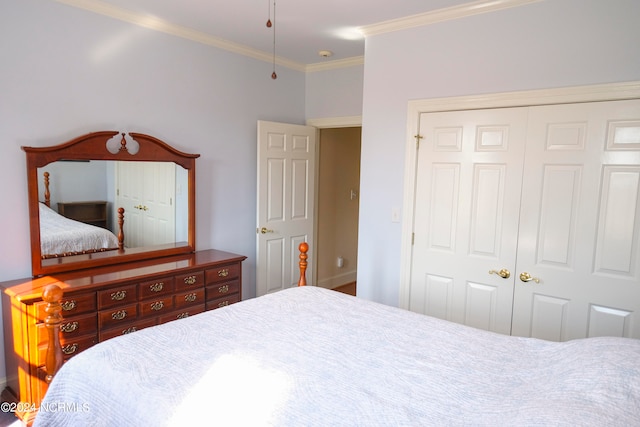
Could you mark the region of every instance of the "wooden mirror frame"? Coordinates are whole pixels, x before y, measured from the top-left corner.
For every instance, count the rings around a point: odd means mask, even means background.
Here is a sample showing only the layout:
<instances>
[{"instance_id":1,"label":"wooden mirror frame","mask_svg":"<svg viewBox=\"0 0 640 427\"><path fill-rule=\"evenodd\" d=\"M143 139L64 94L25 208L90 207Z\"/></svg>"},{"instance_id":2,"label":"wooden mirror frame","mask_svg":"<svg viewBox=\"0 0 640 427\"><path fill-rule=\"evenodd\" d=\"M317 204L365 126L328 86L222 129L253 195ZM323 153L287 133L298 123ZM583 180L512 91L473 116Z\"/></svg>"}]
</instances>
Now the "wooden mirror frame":
<instances>
[{"instance_id":1,"label":"wooden mirror frame","mask_svg":"<svg viewBox=\"0 0 640 427\"><path fill-rule=\"evenodd\" d=\"M178 151L166 143L154 137L139 133L127 133L140 146L134 153L130 153L125 133L117 131L101 131L87 134L56 146L42 147L21 147L26 152L27 162L28 201L29 206L32 271L33 277L49 274L154 258L178 254L189 253L195 251L195 161L199 154L189 154ZM116 250L73 256L53 258L54 261L41 259L41 250L39 206L38 169L58 160L105 160L128 161L155 161L174 162L188 171L188 242L184 243L177 243L153 247ZM118 134L122 135L119 149L115 154L107 149L107 143Z\"/></svg>"}]
</instances>

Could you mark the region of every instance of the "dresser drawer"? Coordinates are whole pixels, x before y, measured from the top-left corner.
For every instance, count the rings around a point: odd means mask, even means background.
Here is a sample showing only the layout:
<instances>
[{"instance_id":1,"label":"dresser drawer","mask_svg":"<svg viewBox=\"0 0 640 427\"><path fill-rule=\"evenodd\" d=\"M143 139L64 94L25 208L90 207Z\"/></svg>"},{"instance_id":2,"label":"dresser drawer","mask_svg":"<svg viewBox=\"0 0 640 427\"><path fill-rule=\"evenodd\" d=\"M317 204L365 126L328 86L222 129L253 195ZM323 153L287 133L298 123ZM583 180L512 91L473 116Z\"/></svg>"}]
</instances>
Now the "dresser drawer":
<instances>
[{"instance_id":1,"label":"dresser drawer","mask_svg":"<svg viewBox=\"0 0 640 427\"><path fill-rule=\"evenodd\" d=\"M113 288L98 292L98 299L99 309L102 309L115 306L129 304L136 301L136 284Z\"/></svg>"},{"instance_id":2,"label":"dresser drawer","mask_svg":"<svg viewBox=\"0 0 640 427\"><path fill-rule=\"evenodd\" d=\"M99 312L99 329L101 330L105 328L127 323L137 318L137 309L138 305L134 303L123 307L116 307L109 310L103 310Z\"/></svg>"},{"instance_id":3,"label":"dresser drawer","mask_svg":"<svg viewBox=\"0 0 640 427\"><path fill-rule=\"evenodd\" d=\"M204 303L205 299L205 288L195 290L182 292L175 295L174 305L176 309L193 305L200 304Z\"/></svg>"},{"instance_id":4,"label":"dresser drawer","mask_svg":"<svg viewBox=\"0 0 640 427\"><path fill-rule=\"evenodd\" d=\"M205 282L205 275L204 271L197 271L189 273L175 276L175 289L178 291L184 289L192 289L204 286Z\"/></svg>"},{"instance_id":5,"label":"dresser drawer","mask_svg":"<svg viewBox=\"0 0 640 427\"><path fill-rule=\"evenodd\" d=\"M205 311L205 304L193 305L195 306L186 307L181 310L178 310L166 315L159 317L159 324L181 319L201 313Z\"/></svg>"},{"instance_id":6,"label":"dresser drawer","mask_svg":"<svg viewBox=\"0 0 640 427\"><path fill-rule=\"evenodd\" d=\"M206 297L207 301L218 298L223 297L227 295L239 293L240 281L238 280L234 280L221 283L206 287Z\"/></svg>"},{"instance_id":7,"label":"dresser drawer","mask_svg":"<svg viewBox=\"0 0 640 427\"><path fill-rule=\"evenodd\" d=\"M156 318L154 318L144 320L132 322L118 326L118 327L102 330L100 331L99 336L100 342L119 336L128 334L157 324Z\"/></svg>"},{"instance_id":8,"label":"dresser drawer","mask_svg":"<svg viewBox=\"0 0 640 427\"><path fill-rule=\"evenodd\" d=\"M83 351L97 343L97 333L92 335L88 335L65 339L61 337L61 345L64 361L75 355ZM38 346L38 359L36 363L38 366L46 364L47 341L45 341Z\"/></svg>"},{"instance_id":9,"label":"dresser drawer","mask_svg":"<svg viewBox=\"0 0 640 427\"><path fill-rule=\"evenodd\" d=\"M240 273L240 264L238 263L223 266L213 269L206 270L206 283L207 285L239 277Z\"/></svg>"},{"instance_id":10,"label":"dresser drawer","mask_svg":"<svg viewBox=\"0 0 640 427\"><path fill-rule=\"evenodd\" d=\"M76 295L64 296L61 302L62 311L61 315L65 318L84 313L91 312L96 310L96 294L93 292ZM38 321L43 322L47 315L45 311L46 302L42 301L37 303Z\"/></svg>"},{"instance_id":11,"label":"dresser drawer","mask_svg":"<svg viewBox=\"0 0 640 427\"><path fill-rule=\"evenodd\" d=\"M68 339L92 333L95 334L97 330L97 317L96 312L84 315L76 316L72 318L64 318L60 326L60 335L61 339ZM48 332L44 323L42 323L37 325L37 334L38 344L48 340Z\"/></svg>"},{"instance_id":12,"label":"dresser drawer","mask_svg":"<svg viewBox=\"0 0 640 427\"><path fill-rule=\"evenodd\" d=\"M224 297L211 300L206 302L206 310L211 310L224 307L229 305L240 301L240 295L237 293Z\"/></svg>"},{"instance_id":13,"label":"dresser drawer","mask_svg":"<svg viewBox=\"0 0 640 427\"><path fill-rule=\"evenodd\" d=\"M163 295L171 294L174 290L174 277L164 277L151 281L141 282L139 285L139 295L140 299L153 298Z\"/></svg>"},{"instance_id":14,"label":"dresser drawer","mask_svg":"<svg viewBox=\"0 0 640 427\"><path fill-rule=\"evenodd\" d=\"M139 303L139 310L140 316L160 315L161 314L167 313L173 310L173 296L167 296L163 298L159 298L142 302Z\"/></svg>"}]
</instances>

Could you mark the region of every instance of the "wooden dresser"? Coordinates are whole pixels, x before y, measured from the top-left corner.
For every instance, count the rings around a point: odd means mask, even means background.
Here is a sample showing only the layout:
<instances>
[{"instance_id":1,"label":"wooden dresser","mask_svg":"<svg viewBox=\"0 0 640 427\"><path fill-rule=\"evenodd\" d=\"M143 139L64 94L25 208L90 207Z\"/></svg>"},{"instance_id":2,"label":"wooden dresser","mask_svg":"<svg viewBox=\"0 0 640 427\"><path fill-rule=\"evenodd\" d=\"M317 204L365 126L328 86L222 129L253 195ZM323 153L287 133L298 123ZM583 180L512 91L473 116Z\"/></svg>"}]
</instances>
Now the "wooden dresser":
<instances>
[{"instance_id":1,"label":"wooden dresser","mask_svg":"<svg viewBox=\"0 0 640 427\"><path fill-rule=\"evenodd\" d=\"M240 301L242 285L241 266L244 256L216 250L206 250L192 253L72 272L0 283L3 291L2 304L7 381L7 388L3 394L21 403L16 409L34 409L39 406L47 387L44 368L48 340L44 320L46 316L44 309L46 304L42 297L43 289L52 283L63 289L62 308L63 321L60 327L60 339L65 361L97 343L117 336L221 307ZM29 423L36 414L27 410L16 414Z\"/></svg>"},{"instance_id":2,"label":"wooden dresser","mask_svg":"<svg viewBox=\"0 0 640 427\"><path fill-rule=\"evenodd\" d=\"M98 226L103 228L107 228L107 201L84 201L82 202L58 202L58 213L68 218L89 224Z\"/></svg>"}]
</instances>

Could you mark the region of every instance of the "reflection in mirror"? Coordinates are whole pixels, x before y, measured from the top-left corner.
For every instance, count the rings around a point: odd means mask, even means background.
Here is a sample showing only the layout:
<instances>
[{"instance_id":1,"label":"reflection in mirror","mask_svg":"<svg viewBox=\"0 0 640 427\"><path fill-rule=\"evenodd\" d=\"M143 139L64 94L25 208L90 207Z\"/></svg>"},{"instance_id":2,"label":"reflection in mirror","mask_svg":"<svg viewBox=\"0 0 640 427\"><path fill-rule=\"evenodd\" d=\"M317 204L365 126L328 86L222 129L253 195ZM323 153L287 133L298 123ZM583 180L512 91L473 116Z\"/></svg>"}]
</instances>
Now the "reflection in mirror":
<instances>
[{"instance_id":1,"label":"reflection in mirror","mask_svg":"<svg viewBox=\"0 0 640 427\"><path fill-rule=\"evenodd\" d=\"M200 155L181 152L155 137L139 133L124 133L117 131L101 131L83 135L59 145L44 147L22 147L26 154L30 226L32 273L36 276L189 253L195 251L195 161ZM73 218L86 226L94 226L111 235L97 250L44 248L44 234L42 220L46 215L54 215L64 219ZM49 209L41 202L46 199L44 183L45 171L49 176ZM115 233L118 243L111 241ZM60 243L54 239L52 245Z\"/></svg>"},{"instance_id":2,"label":"reflection in mirror","mask_svg":"<svg viewBox=\"0 0 640 427\"><path fill-rule=\"evenodd\" d=\"M188 173L184 168L172 162L129 162L104 160L62 161L51 163L38 169L40 201L50 200L50 210L42 204L40 210L41 254L43 259L83 253L118 249L118 209L123 207L125 214L123 248L135 248L188 241L188 198L183 189L188 187ZM48 184L44 179L48 172Z\"/></svg>"}]
</instances>

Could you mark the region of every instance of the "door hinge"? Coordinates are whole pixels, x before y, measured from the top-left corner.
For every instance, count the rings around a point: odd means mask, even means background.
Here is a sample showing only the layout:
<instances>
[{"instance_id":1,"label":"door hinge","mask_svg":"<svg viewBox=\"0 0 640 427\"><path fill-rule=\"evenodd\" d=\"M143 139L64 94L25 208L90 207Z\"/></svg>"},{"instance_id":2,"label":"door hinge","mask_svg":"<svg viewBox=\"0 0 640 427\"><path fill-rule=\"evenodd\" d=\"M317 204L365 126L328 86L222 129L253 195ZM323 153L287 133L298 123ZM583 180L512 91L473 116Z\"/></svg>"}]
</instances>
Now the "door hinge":
<instances>
[{"instance_id":1,"label":"door hinge","mask_svg":"<svg viewBox=\"0 0 640 427\"><path fill-rule=\"evenodd\" d=\"M415 239L415 233L412 233L411 244L414 245Z\"/></svg>"}]
</instances>

